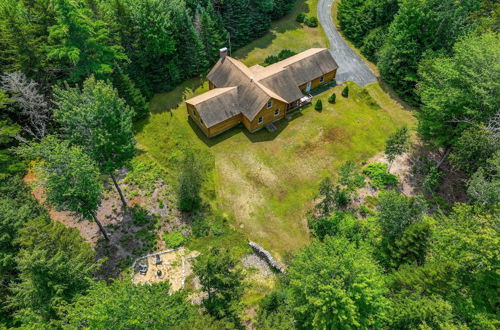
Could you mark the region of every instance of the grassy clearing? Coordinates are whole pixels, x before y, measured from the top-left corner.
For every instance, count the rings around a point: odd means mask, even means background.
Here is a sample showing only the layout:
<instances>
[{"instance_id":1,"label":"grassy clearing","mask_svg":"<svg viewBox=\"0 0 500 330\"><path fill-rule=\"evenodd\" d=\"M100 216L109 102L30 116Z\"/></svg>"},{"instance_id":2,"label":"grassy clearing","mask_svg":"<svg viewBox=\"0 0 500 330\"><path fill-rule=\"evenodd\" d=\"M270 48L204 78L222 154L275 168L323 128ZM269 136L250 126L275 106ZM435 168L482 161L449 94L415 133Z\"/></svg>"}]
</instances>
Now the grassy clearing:
<instances>
[{"instance_id":1,"label":"grassy clearing","mask_svg":"<svg viewBox=\"0 0 500 330\"><path fill-rule=\"evenodd\" d=\"M350 83L351 94L348 100L340 96L342 85L318 96L323 102L323 111L317 112L310 106L295 114L291 121L283 120L277 124L278 130L272 134L264 130L251 134L241 127L237 127L213 139L207 139L194 123L188 120L183 99L205 92L209 88L200 78L187 81L171 92L156 95L151 102L152 116L137 125L137 139L141 154L157 161L165 170L166 182L176 185L179 161L187 148L194 148L213 163L213 171L203 190L205 199L216 213L228 219L230 226L238 231L229 231L221 237L199 239L191 244L199 250L211 245L239 246L243 252L244 238L256 241L282 258L307 243L309 239L305 216L315 195L319 181L326 175L335 176L337 169L345 160L365 161L383 149L386 137L398 127L415 122L412 115L386 94L379 84L373 84L364 89ZM311 47L328 47L322 28L311 29L295 22L295 17L301 10L311 15L316 15L317 0L299 1L293 13L273 24L269 33L233 54L248 65L262 63L267 56L278 53L283 48L301 51ZM326 101L332 92L337 93L337 104L331 105Z\"/></svg>"},{"instance_id":2,"label":"grassy clearing","mask_svg":"<svg viewBox=\"0 0 500 330\"><path fill-rule=\"evenodd\" d=\"M310 106L295 114L291 121L283 120L277 124L278 130L272 134L264 130L251 134L240 126L212 139L206 139L198 128L187 119L184 105L151 116L141 127L137 137L140 148L166 168L171 181L175 179L176 162L185 148L192 147L213 157L214 167L213 176L205 189L215 193L208 193L213 208L231 219L230 223L247 238L255 241L282 257L307 243L309 239L305 216L315 195L319 181L326 175L335 176L338 168L346 160L363 162L382 150L387 136L405 123L412 125L414 120L410 112L404 110L384 92L377 83L363 88L349 82L350 96L346 99L340 95L343 86L338 86L316 97L323 101L323 109L320 113ZM198 94L206 90L205 84L193 92L188 82L184 88L153 99L153 107L162 108L162 103L175 104L174 100L184 95ZM337 103L333 106L326 101L333 91L337 94Z\"/></svg>"},{"instance_id":3,"label":"grassy clearing","mask_svg":"<svg viewBox=\"0 0 500 330\"><path fill-rule=\"evenodd\" d=\"M313 47L328 47L328 42L325 34L321 27L311 28L296 22L295 19L298 13L304 12L309 16L316 16L318 0L298 0L295 8L291 13L279 20L273 23L269 32L264 36L239 49L233 53L233 56L239 59L249 66L262 63L267 56L276 54L283 49L289 49L296 52L300 52Z\"/></svg>"}]
</instances>

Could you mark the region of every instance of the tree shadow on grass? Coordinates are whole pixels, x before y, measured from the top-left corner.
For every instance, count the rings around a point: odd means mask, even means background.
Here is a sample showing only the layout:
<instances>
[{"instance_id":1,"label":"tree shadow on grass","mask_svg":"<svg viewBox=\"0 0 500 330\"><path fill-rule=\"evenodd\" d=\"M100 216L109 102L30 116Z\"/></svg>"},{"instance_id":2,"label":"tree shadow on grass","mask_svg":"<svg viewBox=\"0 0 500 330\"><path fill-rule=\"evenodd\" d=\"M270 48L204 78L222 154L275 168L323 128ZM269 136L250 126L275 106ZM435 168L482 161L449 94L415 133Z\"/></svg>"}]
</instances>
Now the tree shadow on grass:
<instances>
[{"instance_id":1,"label":"tree shadow on grass","mask_svg":"<svg viewBox=\"0 0 500 330\"><path fill-rule=\"evenodd\" d=\"M292 11L283 17L277 20L272 22L268 32L261 37L253 41L246 45L235 50L233 56L240 59L246 58L248 54L257 49L265 49L271 45L276 37L276 33L283 33L303 28L301 23L296 22L295 18L300 12L304 12L307 14L312 14L308 4L303 0L298 0Z\"/></svg>"},{"instance_id":2,"label":"tree shadow on grass","mask_svg":"<svg viewBox=\"0 0 500 330\"><path fill-rule=\"evenodd\" d=\"M159 113L170 112L176 109L183 103L186 98L203 85L205 81L204 77L196 77L185 81L178 86L172 90L154 95L150 102L150 112L154 114L155 113Z\"/></svg>"}]
</instances>

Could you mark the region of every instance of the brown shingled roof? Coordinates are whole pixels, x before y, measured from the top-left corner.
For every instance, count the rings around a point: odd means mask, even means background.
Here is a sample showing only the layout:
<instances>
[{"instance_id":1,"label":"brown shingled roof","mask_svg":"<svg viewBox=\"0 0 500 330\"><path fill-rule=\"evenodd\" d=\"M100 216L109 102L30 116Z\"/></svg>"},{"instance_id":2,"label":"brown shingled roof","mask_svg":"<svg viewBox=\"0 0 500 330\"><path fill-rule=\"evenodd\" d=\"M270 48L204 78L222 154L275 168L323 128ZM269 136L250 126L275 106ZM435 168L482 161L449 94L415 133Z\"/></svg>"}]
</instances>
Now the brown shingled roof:
<instances>
[{"instance_id":1,"label":"brown shingled roof","mask_svg":"<svg viewBox=\"0 0 500 330\"><path fill-rule=\"evenodd\" d=\"M187 103L193 105L196 109L206 126L210 127L227 119L239 114L240 113L238 101L238 87L229 87L225 88L216 88L185 101Z\"/></svg>"},{"instance_id":2,"label":"brown shingled roof","mask_svg":"<svg viewBox=\"0 0 500 330\"><path fill-rule=\"evenodd\" d=\"M208 80L214 84L216 88L196 97L186 101L195 106L204 122L209 127L240 113L246 116L249 120L253 120L260 110L271 97L286 103L290 103L299 99L303 96L298 86L339 68L329 50L324 48L313 48L266 67L255 65L249 68L239 61L229 56L219 59L207 76Z\"/></svg>"}]
</instances>

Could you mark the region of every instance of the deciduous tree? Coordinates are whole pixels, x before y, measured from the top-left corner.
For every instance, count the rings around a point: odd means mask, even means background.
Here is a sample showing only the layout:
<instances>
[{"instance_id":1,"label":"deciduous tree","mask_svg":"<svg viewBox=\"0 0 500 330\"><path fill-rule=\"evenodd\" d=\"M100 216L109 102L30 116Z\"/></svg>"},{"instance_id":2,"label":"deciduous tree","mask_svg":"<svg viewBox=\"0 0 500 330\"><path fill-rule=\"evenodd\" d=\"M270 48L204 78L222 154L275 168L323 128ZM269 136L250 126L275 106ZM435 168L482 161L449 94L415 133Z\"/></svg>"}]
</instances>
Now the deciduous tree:
<instances>
[{"instance_id":1,"label":"deciduous tree","mask_svg":"<svg viewBox=\"0 0 500 330\"><path fill-rule=\"evenodd\" d=\"M423 138L439 147L451 147L466 129L475 124L486 124L496 113L500 107L500 80L500 37L492 32L481 35L471 35L457 42L453 49L453 55L449 57L440 57L422 62L419 71L420 80L418 92L423 103L421 109L417 115L419 122L418 131Z\"/></svg>"},{"instance_id":2,"label":"deciduous tree","mask_svg":"<svg viewBox=\"0 0 500 330\"><path fill-rule=\"evenodd\" d=\"M396 157L401 155L407 151L409 147L409 140L408 127L404 126L389 136L387 140L386 139L385 154L389 162L389 167L388 172L392 164Z\"/></svg>"},{"instance_id":3,"label":"deciduous tree","mask_svg":"<svg viewBox=\"0 0 500 330\"><path fill-rule=\"evenodd\" d=\"M123 280L116 280L109 284L103 281L94 283L87 294L81 296L64 310L65 318L61 324L73 328L93 328L97 329L112 328L128 329L133 328L167 329L174 327L181 327L184 322L189 324L192 317L196 315L193 309L186 300L185 293L181 292L169 294L170 284L165 282L143 285L137 285L127 278Z\"/></svg>"},{"instance_id":4,"label":"deciduous tree","mask_svg":"<svg viewBox=\"0 0 500 330\"><path fill-rule=\"evenodd\" d=\"M323 243L315 242L300 253L293 259L287 271L286 289L288 293L287 302L290 306L299 328L314 328L329 329L352 328L380 328L387 322L389 303L385 296L387 291L382 275L366 249L362 247L356 248L354 243L350 242L345 238L327 237Z\"/></svg>"},{"instance_id":5,"label":"deciduous tree","mask_svg":"<svg viewBox=\"0 0 500 330\"><path fill-rule=\"evenodd\" d=\"M54 117L60 125L63 136L74 144L79 145L88 152L91 157L95 160L102 172L110 175L119 194L124 207L128 205L115 177L114 171L124 166L134 155L134 148L135 142L132 127L133 110L126 105L124 100L118 97L118 92L108 83L91 77L85 81L82 89L78 88L56 89L54 93L58 108L54 110Z\"/></svg>"},{"instance_id":6,"label":"deciduous tree","mask_svg":"<svg viewBox=\"0 0 500 330\"><path fill-rule=\"evenodd\" d=\"M67 142L62 142L51 136L47 136L38 144L32 145L19 150L26 157L32 159L39 159L40 175L41 173L40 184L44 187L47 198L46 201L57 210L64 211L69 211L75 215L87 220L92 220L96 222L100 229L105 239L109 240L108 236L102 225L95 215L101 202L102 184L99 171L94 161L78 146L69 146Z\"/></svg>"}]
</instances>

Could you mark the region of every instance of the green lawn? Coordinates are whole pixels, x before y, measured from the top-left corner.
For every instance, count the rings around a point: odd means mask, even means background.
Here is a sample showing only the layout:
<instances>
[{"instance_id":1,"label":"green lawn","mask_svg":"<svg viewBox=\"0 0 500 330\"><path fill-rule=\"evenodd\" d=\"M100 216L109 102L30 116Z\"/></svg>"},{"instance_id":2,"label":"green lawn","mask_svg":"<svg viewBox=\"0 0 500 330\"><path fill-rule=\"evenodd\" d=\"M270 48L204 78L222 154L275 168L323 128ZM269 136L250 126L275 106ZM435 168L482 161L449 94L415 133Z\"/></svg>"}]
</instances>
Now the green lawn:
<instances>
[{"instance_id":1,"label":"green lawn","mask_svg":"<svg viewBox=\"0 0 500 330\"><path fill-rule=\"evenodd\" d=\"M187 119L184 105L165 111L153 114L141 127L137 137L139 147L170 171L169 181L175 181L177 162L186 148L196 148L210 157L215 165L214 172L205 189L214 209L234 220L233 225L246 236L281 256L302 246L309 240L305 216L316 193L319 181L326 175L335 175L337 169L346 160L364 161L383 149L386 137L399 126L414 123L410 111L405 111L382 90L378 84L373 84L364 89L350 82L351 96L346 99L340 96L341 85L316 97L322 99L324 107L320 113L311 106L306 107L291 120L282 120L277 124L278 130L272 134L264 130L251 134L240 126L212 139L206 139L198 128ZM198 94L206 90L206 85L192 92L187 82L184 88L155 98L152 106L158 110L162 103L177 103L172 100L182 95ZM329 105L327 99L332 91L337 93L337 104Z\"/></svg>"},{"instance_id":2,"label":"green lawn","mask_svg":"<svg viewBox=\"0 0 500 330\"><path fill-rule=\"evenodd\" d=\"M318 0L299 0L293 11L288 15L277 21L273 22L270 31L264 36L252 42L246 46L234 52L233 56L243 61L246 65L251 66L255 64L262 63L267 56L276 54L283 49L290 49L296 52L300 52L310 48L321 47L328 47L328 41L321 27L313 28L308 27L295 21L297 14L304 11L308 16L316 16Z\"/></svg>"},{"instance_id":3,"label":"green lawn","mask_svg":"<svg viewBox=\"0 0 500 330\"><path fill-rule=\"evenodd\" d=\"M207 84L198 78L187 81L171 92L157 95L151 101L152 116L137 126L138 132L136 136L141 157L145 155L154 159L167 170L167 182L174 183L178 173L178 162L187 148L195 148L213 164L213 171L203 190L206 201L210 203L214 211L229 218L233 228L250 240L254 240L280 257L301 247L309 241L305 215L310 208L321 179L328 175L335 176L337 168L346 160L364 161L383 149L386 137L400 126L414 123L413 116L387 95L378 84L373 84L364 89L350 83L351 95L347 100L340 96L341 86L315 97L323 99L324 111L316 112L311 105L293 116L293 120L283 120L277 124L278 130L272 134L264 130L251 134L240 126L212 139L207 139L192 121L188 120L183 99L207 91ZM301 11L316 13L316 0L300 2L295 12L273 25L270 33L233 54L249 65L262 62L266 56L277 53L282 47L298 51L313 47L327 47L327 42L321 29L306 28L294 22L296 14ZM333 91L337 93L337 104L331 106L326 100ZM234 244L237 237L233 235L226 244ZM207 244L220 244L220 240Z\"/></svg>"}]
</instances>

